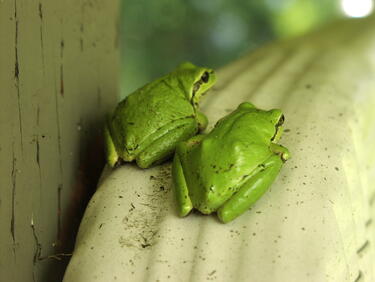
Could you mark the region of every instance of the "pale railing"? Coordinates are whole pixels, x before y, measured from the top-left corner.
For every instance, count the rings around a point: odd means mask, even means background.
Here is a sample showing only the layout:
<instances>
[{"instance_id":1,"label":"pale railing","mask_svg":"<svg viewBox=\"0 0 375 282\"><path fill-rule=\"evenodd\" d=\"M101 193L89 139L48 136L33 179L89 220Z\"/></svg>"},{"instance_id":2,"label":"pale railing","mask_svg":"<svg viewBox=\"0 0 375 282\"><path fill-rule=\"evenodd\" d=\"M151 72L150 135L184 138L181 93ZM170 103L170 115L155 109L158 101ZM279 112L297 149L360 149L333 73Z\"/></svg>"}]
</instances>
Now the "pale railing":
<instances>
[{"instance_id":1,"label":"pale railing","mask_svg":"<svg viewBox=\"0 0 375 282\"><path fill-rule=\"evenodd\" d=\"M147 170L138 169L133 165L125 165L113 171L106 169L98 189L87 208L77 239L76 248L65 276L65 282L90 281L241 281L375 281L375 228L375 155L374 151L375 127L375 18L344 21L320 31L292 40L268 45L218 71L218 86L205 97L201 110L208 115L212 127L216 120L235 108L241 101L250 101L260 108L281 108L286 115L285 132L280 142L290 149L292 156L271 188L253 208L231 223L223 225L214 217L194 213L183 219L177 218L170 174L170 163Z\"/></svg>"}]
</instances>

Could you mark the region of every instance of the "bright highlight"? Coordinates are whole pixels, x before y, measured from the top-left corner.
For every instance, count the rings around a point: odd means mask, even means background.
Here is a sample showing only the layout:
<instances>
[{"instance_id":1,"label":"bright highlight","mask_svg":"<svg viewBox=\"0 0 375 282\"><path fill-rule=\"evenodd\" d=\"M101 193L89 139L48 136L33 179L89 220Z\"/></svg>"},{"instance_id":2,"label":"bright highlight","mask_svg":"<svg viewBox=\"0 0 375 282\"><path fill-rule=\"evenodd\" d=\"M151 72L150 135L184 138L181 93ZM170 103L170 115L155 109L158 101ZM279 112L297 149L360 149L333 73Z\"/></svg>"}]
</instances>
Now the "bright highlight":
<instances>
[{"instance_id":1,"label":"bright highlight","mask_svg":"<svg viewBox=\"0 0 375 282\"><path fill-rule=\"evenodd\" d=\"M343 11L347 16L352 17L358 18L368 16L373 10L373 0L342 0L341 2L341 6Z\"/></svg>"}]
</instances>

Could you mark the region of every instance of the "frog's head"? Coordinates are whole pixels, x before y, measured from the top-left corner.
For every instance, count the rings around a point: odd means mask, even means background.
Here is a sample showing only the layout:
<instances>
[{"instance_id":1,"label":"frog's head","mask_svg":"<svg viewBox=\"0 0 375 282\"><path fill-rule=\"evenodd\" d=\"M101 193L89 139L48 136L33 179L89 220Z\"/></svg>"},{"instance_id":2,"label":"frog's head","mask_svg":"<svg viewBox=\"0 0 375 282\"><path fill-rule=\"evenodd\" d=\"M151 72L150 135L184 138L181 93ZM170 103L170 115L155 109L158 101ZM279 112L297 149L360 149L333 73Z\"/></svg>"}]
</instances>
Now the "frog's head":
<instances>
[{"instance_id":1,"label":"frog's head","mask_svg":"<svg viewBox=\"0 0 375 282\"><path fill-rule=\"evenodd\" d=\"M178 72L180 72L181 82L185 89L184 89L188 99L189 99L195 108L196 106L197 108L200 97L206 93L216 82L216 76L214 70L212 69L201 67L196 66L189 62L185 62L180 65L177 69Z\"/></svg>"},{"instance_id":2,"label":"frog's head","mask_svg":"<svg viewBox=\"0 0 375 282\"><path fill-rule=\"evenodd\" d=\"M279 140L281 136L283 131L283 127L282 126L284 122L285 118L283 114L280 110L276 109L269 111L270 117L271 117L271 121L274 126L275 130L273 135L271 139L271 141L275 143Z\"/></svg>"}]
</instances>

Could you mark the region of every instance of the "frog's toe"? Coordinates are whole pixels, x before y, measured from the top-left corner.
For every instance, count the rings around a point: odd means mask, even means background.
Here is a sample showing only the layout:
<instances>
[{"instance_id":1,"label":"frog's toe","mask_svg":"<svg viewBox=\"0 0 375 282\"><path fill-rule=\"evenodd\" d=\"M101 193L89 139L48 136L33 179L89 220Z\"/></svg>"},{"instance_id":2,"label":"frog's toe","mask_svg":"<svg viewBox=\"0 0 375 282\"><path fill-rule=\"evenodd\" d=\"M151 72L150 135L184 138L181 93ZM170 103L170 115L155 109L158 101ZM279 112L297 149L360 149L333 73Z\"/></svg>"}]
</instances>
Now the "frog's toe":
<instances>
[{"instance_id":1,"label":"frog's toe","mask_svg":"<svg viewBox=\"0 0 375 282\"><path fill-rule=\"evenodd\" d=\"M192 207L189 205L182 205L184 206L180 206L178 209L178 213L180 217L184 217L188 215L192 210Z\"/></svg>"},{"instance_id":2,"label":"frog's toe","mask_svg":"<svg viewBox=\"0 0 375 282\"><path fill-rule=\"evenodd\" d=\"M218 219L223 223L226 223L234 219L232 215L232 213L227 210L223 209L219 209L217 212Z\"/></svg>"}]
</instances>

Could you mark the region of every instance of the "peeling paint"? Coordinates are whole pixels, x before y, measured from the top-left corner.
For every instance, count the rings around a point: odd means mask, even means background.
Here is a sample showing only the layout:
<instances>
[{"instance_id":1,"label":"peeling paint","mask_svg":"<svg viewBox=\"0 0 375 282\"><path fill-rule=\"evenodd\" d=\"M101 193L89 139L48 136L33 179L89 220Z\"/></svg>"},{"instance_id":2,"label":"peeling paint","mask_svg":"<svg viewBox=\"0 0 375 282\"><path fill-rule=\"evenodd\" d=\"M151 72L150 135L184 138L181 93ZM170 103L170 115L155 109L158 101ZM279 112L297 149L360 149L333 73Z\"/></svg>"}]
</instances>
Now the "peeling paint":
<instances>
[{"instance_id":1,"label":"peeling paint","mask_svg":"<svg viewBox=\"0 0 375 282\"><path fill-rule=\"evenodd\" d=\"M40 149L39 140L39 136L37 136L36 143L36 161L39 168L40 168Z\"/></svg>"},{"instance_id":2,"label":"peeling paint","mask_svg":"<svg viewBox=\"0 0 375 282\"><path fill-rule=\"evenodd\" d=\"M33 277L33 281L37 281L36 276L36 271L35 266L38 260L39 262L41 255L42 247L41 243L40 243L35 229L33 217L34 217L33 214L32 214L30 227L31 225L32 232L34 239L35 247L33 259L33 271L32 275Z\"/></svg>"},{"instance_id":3,"label":"peeling paint","mask_svg":"<svg viewBox=\"0 0 375 282\"><path fill-rule=\"evenodd\" d=\"M63 171L62 160L61 141L61 132L60 119L58 101L58 96L56 86L56 78L55 81L55 109L56 119L57 137L57 143L59 159L60 177L63 178Z\"/></svg>"},{"instance_id":4,"label":"peeling paint","mask_svg":"<svg viewBox=\"0 0 375 282\"><path fill-rule=\"evenodd\" d=\"M64 67L63 63L64 51L64 40L61 40L60 45L60 57L61 61L60 66L60 93L64 98Z\"/></svg>"},{"instance_id":5,"label":"peeling paint","mask_svg":"<svg viewBox=\"0 0 375 282\"><path fill-rule=\"evenodd\" d=\"M34 239L35 245L35 250L33 258L33 264L35 265L38 260L40 260L41 255L42 247L41 243L40 243L37 235L36 232L34 224L33 216L32 214L31 223L30 225L31 227Z\"/></svg>"},{"instance_id":6,"label":"peeling paint","mask_svg":"<svg viewBox=\"0 0 375 282\"><path fill-rule=\"evenodd\" d=\"M14 149L14 142L12 145L12 170L11 174L12 178L12 214L10 227L10 231L12 238L13 244L12 249L13 247L13 253L15 257L16 255L15 249L16 245L15 228L15 207L16 187L16 161Z\"/></svg>"},{"instance_id":7,"label":"peeling paint","mask_svg":"<svg viewBox=\"0 0 375 282\"><path fill-rule=\"evenodd\" d=\"M61 193L64 185L60 184L57 189L57 236L56 245L59 246L61 242L62 235L61 230L62 232L61 224L62 220L61 219L62 214L61 205Z\"/></svg>"},{"instance_id":8,"label":"peeling paint","mask_svg":"<svg viewBox=\"0 0 375 282\"><path fill-rule=\"evenodd\" d=\"M38 8L40 21L40 33L41 51L41 56L43 69L43 73L45 76L45 66L44 51L44 47L43 30L43 13L42 4L39 2Z\"/></svg>"},{"instance_id":9,"label":"peeling paint","mask_svg":"<svg viewBox=\"0 0 375 282\"><path fill-rule=\"evenodd\" d=\"M15 0L14 12L15 22L15 68L14 72L15 82L15 86L17 90L17 96L18 110L19 124L20 138L21 148L21 152L23 152L23 130L22 117L22 113L21 102L19 77L20 71L19 67L18 50L18 27L19 21L18 23L17 8L17 1Z\"/></svg>"},{"instance_id":10,"label":"peeling paint","mask_svg":"<svg viewBox=\"0 0 375 282\"><path fill-rule=\"evenodd\" d=\"M39 133L36 138L36 160L38 167L39 182L40 188L39 192L42 193L42 168L40 162L40 150ZM38 103L37 110L36 124L39 128L40 120L40 106ZM43 139L43 134L42 137Z\"/></svg>"}]
</instances>

